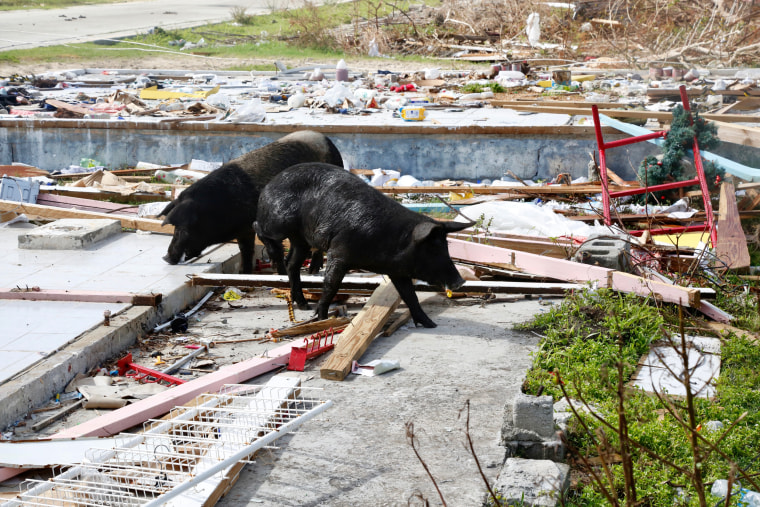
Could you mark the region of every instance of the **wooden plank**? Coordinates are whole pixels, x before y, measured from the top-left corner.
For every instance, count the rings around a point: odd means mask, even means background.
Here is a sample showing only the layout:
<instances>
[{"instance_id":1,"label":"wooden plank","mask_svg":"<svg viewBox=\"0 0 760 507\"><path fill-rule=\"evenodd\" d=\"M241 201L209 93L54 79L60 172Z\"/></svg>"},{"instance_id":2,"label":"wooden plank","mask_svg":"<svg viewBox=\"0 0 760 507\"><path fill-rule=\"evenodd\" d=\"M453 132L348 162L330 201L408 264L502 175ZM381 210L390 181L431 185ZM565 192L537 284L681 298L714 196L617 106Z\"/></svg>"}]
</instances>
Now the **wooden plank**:
<instances>
[{"instance_id":1,"label":"wooden plank","mask_svg":"<svg viewBox=\"0 0 760 507\"><path fill-rule=\"evenodd\" d=\"M79 106L66 103L58 100L52 99L45 99L45 103L59 110L68 112L76 116L81 117L93 113L90 109Z\"/></svg>"},{"instance_id":2,"label":"wooden plank","mask_svg":"<svg viewBox=\"0 0 760 507\"><path fill-rule=\"evenodd\" d=\"M718 241L715 247L717 260L716 267L727 267L731 269L740 269L750 266L750 257L745 236L741 224L733 183L724 181L721 185L720 194L720 199L717 226Z\"/></svg>"},{"instance_id":3,"label":"wooden plank","mask_svg":"<svg viewBox=\"0 0 760 507\"><path fill-rule=\"evenodd\" d=\"M115 192L111 192L92 190L91 187L50 187L42 186L40 189L40 195L57 195L95 200L108 200L115 203L150 202L165 201L169 200L165 194L144 193L135 193L127 195L123 195Z\"/></svg>"},{"instance_id":4,"label":"wooden plank","mask_svg":"<svg viewBox=\"0 0 760 507\"><path fill-rule=\"evenodd\" d=\"M635 275L618 271L614 271L612 275L612 284L610 288L622 292L633 293L647 297L651 296L659 301L677 304L693 308L698 308L700 304L701 296L700 290L696 288L688 288L648 279Z\"/></svg>"},{"instance_id":5,"label":"wooden plank","mask_svg":"<svg viewBox=\"0 0 760 507\"><path fill-rule=\"evenodd\" d=\"M510 263L529 272L558 279L579 282L593 282L598 288L610 288L643 296L653 295L664 301L676 303L680 302L686 306L700 307L700 289L686 288L648 280L636 276L606 268L552 258L485 245L478 244L450 238L448 242L450 255L454 259L488 263L503 262Z\"/></svg>"},{"instance_id":6,"label":"wooden plank","mask_svg":"<svg viewBox=\"0 0 760 507\"><path fill-rule=\"evenodd\" d=\"M352 361L359 360L375 337L381 330L400 302L400 297L392 283L386 281L377 288L364 307L356 316L341 335L332 353L320 370L321 378L341 381L350 373Z\"/></svg>"},{"instance_id":7,"label":"wooden plank","mask_svg":"<svg viewBox=\"0 0 760 507\"><path fill-rule=\"evenodd\" d=\"M32 166L20 165L0 165L0 176L8 176L24 178L29 177L44 176L49 177L49 172Z\"/></svg>"},{"instance_id":8,"label":"wooden plank","mask_svg":"<svg viewBox=\"0 0 760 507\"><path fill-rule=\"evenodd\" d=\"M471 192L474 194L502 194L507 193L530 194L560 194L579 195L601 193L601 183L584 183L576 185L545 185L510 187L493 186L485 187L458 186L442 187L432 186L434 187L374 187L381 192L390 194L423 193L428 193L445 194L451 192L456 192L460 193Z\"/></svg>"},{"instance_id":9,"label":"wooden plank","mask_svg":"<svg viewBox=\"0 0 760 507\"><path fill-rule=\"evenodd\" d=\"M646 119L653 118L663 122L668 122L672 120L672 112L627 110L621 109L600 109L599 113L615 118L627 118ZM577 115L586 116L591 115L591 108L590 104L587 108L579 107L566 107L544 106L522 105L513 105L507 107L519 111L528 111L542 113ZM760 122L760 116L755 115L729 114L716 114L706 113L699 116L707 120L719 120L725 122ZM493 107L502 107L499 101L491 101Z\"/></svg>"},{"instance_id":10,"label":"wooden plank","mask_svg":"<svg viewBox=\"0 0 760 507\"><path fill-rule=\"evenodd\" d=\"M576 284L556 283L532 283L489 281L467 281L457 292L478 294L487 293L516 294L562 294L569 290L582 288ZM209 274L198 274L192 276L190 280L191 285L206 286L239 286L243 287L280 285L284 287L288 286L287 276L281 275L210 274ZM344 277L340 289L345 291L356 290L371 290L383 285L378 277L369 278L361 277ZM303 288L317 287L321 288L323 284L322 276L306 275L301 277ZM417 281L414 285L415 290L419 292L442 292L440 288ZM579 264L567 261L572 267ZM504 263L495 263L502 268Z\"/></svg>"},{"instance_id":11,"label":"wooden plank","mask_svg":"<svg viewBox=\"0 0 760 507\"><path fill-rule=\"evenodd\" d=\"M63 208L106 213L113 213L133 215L137 215L139 211L139 206L127 205L93 199L80 198L47 193L40 193L37 198L36 204L40 205L60 207Z\"/></svg>"},{"instance_id":12,"label":"wooden plank","mask_svg":"<svg viewBox=\"0 0 760 507\"><path fill-rule=\"evenodd\" d=\"M508 237L486 236L472 236L465 233L450 233L448 237L492 245L505 248L561 259L567 259L573 252L574 248L572 243L567 242L553 241L547 238L541 238L529 239L522 237L516 237L512 238Z\"/></svg>"},{"instance_id":13,"label":"wooden plank","mask_svg":"<svg viewBox=\"0 0 760 507\"><path fill-rule=\"evenodd\" d=\"M111 303L125 303L137 306L156 306L162 301L162 294L138 294L126 292L112 291L61 290L33 288L27 290L0 288L0 300L23 300L46 301L65 301Z\"/></svg>"},{"instance_id":14,"label":"wooden plank","mask_svg":"<svg viewBox=\"0 0 760 507\"><path fill-rule=\"evenodd\" d=\"M717 128L717 134L719 139L724 142L728 142L745 146L749 146L757 148L760 147L760 128L741 125L735 125L721 121L715 121Z\"/></svg>"},{"instance_id":15,"label":"wooden plank","mask_svg":"<svg viewBox=\"0 0 760 507\"><path fill-rule=\"evenodd\" d=\"M174 227L170 225L163 225L161 220L124 217L110 214L66 209L50 206L22 203L5 200L0 200L0 211L14 212L18 214L24 214L30 218L41 219L79 218L98 219L119 219L123 228L170 234L173 233Z\"/></svg>"},{"instance_id":16,"label":"wooden plank","mask_svg":"<svg viewBox=\"0 0 760 507\"><path fill-rule=\"evenodd\" d=\"M84 400L79 400L57 411L45 418L32 425L32 430L36 432L45 428L73 412L82 406Z\"/></svg>"}]
</instances>

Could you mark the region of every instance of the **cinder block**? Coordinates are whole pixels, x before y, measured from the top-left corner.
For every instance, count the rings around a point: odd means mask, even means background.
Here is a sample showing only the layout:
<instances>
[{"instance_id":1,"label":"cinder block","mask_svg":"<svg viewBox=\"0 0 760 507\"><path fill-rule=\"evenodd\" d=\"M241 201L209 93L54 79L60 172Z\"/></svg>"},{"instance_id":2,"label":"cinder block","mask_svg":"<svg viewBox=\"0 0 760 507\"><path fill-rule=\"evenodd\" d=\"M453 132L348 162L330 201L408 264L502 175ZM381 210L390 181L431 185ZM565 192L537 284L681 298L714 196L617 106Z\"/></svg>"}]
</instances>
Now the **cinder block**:
<instances>
[{"instance_id":1,"label":"cinder block","mask_svg":"<svg viewBox=\"0 0 760 507\"><path fill-rule=\"evenodd\" d=\"M553 507L558 504L560 496L566 493L570 485L570 469L568 465L547 460L538 460L515 458L510 458L506 461L494 486L508 505L516 505Z\"/></svg>"},{"instance_id":2,"label":"cinder block","mask_svg":"<svg viewBox=\"0 0 760 507\"><path fill-rule=\"evenodd\" d=\"M620 271L631 272L630 251L630 243L622 239L614 237L600 237L587 240L577 251L574 258L577 262L604 267Z\"/></svg>"},{"instance_id":3,"label":"cinder block","mask_svg":"<svg viewBox=\"0 0 760 507\"><path fill-rule=\"evenodd\" d=\"M553 400L551 396L532 396L521 393L518 393L513 400L512 409L513 424L515 428L527 429L534 432L544 439L549 439L554 438L555 432L554 428L553 405Z\"/></svg>"},{"instance_id":4,"label":"cinder block","mask_svg":"<svg viewBox=\"0 0 760 507\"><path fill-rule=\"evenodd\" d=\"M121 224L119 220L101 219L62 219L29 231L18 236L18 248L23 249L56 250L79 250L84 249L98 242L121 233Z\"/></svg>"}]
</instances>

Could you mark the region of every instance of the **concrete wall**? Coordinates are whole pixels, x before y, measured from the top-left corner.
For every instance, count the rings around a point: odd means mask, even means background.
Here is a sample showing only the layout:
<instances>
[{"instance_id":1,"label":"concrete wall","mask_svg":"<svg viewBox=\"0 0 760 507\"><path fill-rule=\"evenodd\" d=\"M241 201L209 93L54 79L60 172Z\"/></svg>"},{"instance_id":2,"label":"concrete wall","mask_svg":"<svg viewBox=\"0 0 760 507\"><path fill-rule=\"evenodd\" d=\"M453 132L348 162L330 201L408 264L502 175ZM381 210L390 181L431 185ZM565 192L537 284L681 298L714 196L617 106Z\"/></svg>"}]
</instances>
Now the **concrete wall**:
<instances>
[{"instance_id":1,"label":"concrete wall","mask_svg":"<svg viewBox=\"0 0 760 507\"><path fill-rule=\"evenodd\" d=\"M573 177L586 176L589 153L596 150L596 143L590 129L582 127L561 127L556 134L545 134L546 128L490 128L483 134L446 129L416 129L409 132L388 129L382 133L358 127L323 130L335 143L353 168L373 168L393 169L420 179L465 179L471 181L500 178L510 170L523 179L550 178L559 173L570 173ZM52 171L79 164L81 158L93 158L113 169L135 165L139 161L163 164L187 163L192 159L227 161L243 153L261 147L298 127L253 131L250 125L213 124L207 123L146 125L135 122L26 120L19 122L0 121L0 164L25 163ZM642 143L609 151L608 166L627 179L634 179L636 168L643 157L659 150L651 144Z\"/></svg>"}]
</instances>

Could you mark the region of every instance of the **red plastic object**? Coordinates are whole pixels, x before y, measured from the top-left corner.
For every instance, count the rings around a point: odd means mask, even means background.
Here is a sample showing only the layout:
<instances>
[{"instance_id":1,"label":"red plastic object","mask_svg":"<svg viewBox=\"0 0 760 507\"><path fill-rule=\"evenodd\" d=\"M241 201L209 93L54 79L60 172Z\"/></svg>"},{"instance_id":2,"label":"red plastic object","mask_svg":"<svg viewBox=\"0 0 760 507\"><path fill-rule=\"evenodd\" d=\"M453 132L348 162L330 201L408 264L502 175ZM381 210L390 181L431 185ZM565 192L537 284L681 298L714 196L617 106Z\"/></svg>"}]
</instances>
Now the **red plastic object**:
<instances>
[{"instance_id":1,"label":"red plastic object","mask_svg":"<svg viewBox=\"0 0 760 507\"><path fill-rule=\"evenodd\" d=\"M165 382L171 385L177 385L184 384L185 381L164 373L133 363L132 353L128 353L124 358L120 359L117 363L119 370L119 375L133 378L139 382L144 383L156 383Z\"/></svg>"},{"instance_id":2,"label":"red plastic object","mask_svg":"<svg viewBox=\"0 0 760 507\"><path fill-rule=\"evenodd\" d=\"M697 141L695 136L693 148L696 178L689 180L614 192L609 192L606 162L606 150L613 148L667 136L667 130L608 142L603 141L597 105L592 105L592 112L599 154L602 189L603 217L606 225L611 225L610 206L610 198L646 193L695 185L700 185L706 217L704 225L651 230L651 234L664 233L676 233L689 231L708 230L713 246L717 244L717 231L715 225L712 205ZM686 111L690 113L690 106L685 86L681 85L679 89L683 106ZM689 120L693 123L691 116Z\"/></svg>"},{"instance_id":3,"label":"red plastic object","mask_svg":"<svg viewBox=\"0 0 760 507\"><path fill-rule=\"evenodd\" d=\"M320 333L317 333L308 338L304 338L305 345L301 347L293 347L291 352L287 369L295 371L304 371L306 360L322 354L332 349L335 344L333 342L335 331L331 328ZM329 334L329 343L328 340L328 332Z\"/></svg>"}]
</instances>

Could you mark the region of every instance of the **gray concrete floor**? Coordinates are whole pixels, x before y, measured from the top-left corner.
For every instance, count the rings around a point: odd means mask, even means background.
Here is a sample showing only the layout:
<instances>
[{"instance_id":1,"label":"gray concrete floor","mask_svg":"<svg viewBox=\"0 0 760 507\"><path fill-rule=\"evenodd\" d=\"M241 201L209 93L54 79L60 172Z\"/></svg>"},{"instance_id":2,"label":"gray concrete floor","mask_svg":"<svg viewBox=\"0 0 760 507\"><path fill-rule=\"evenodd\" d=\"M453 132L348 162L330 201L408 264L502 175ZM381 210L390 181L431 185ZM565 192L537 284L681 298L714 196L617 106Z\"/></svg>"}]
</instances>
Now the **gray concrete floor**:
<instances>
[{"instance_id":1,"label":"gray concrete floor","mask_svg":"<svg viewBox=\"0 0 760 507\"><path fill-rule=\"evenodd\" d=\"M392 336L376 338L360 362L383 358L400 360L401 368L377 377L351 375L343 382L321 380L318 369L326 356L308 362L305 373L287 373L300 376L305 386L323 388L322 398L334 401L334 407L256 457L256 463L246 466L233 490L219 504L223 506L256 505L405 505L418 491L434 505L441 504L432 483L406 441L405 423L413 421L421 453L449 505L479 505L485 490L472 454L465 447L463 408L467 399L471 402L470 429L477 456L489 481L495 480L506 452L498 443L504 405L520 387L538 337L510 329L515 322L525 321L546 308L534 300L506 296L487 303L476 299L450 300L435 294L422 295L423 307L438 325L434 330L404 326ZM2 241L7 266L37 272L4 279L5 284L31 283L48 287L64 279L73 286L107 289L136 290L184 287L185 275L203 265L169 266L160 259L169 237L123 233L118 239L87 252L36 252L32 254L13 252L12 231L4 230ZM130 349L139 363L152 365L151 352L159 351L166 357L185 354L184 340L221 339L238 340L262 335L270 328L288 325L287 304L264 289L245 291L242 301L228 303L216 295L192 318L188 331L179 335L142 335ZM210 355L218 367L248 358L278 345L271 343L248 342L215 346ZM101 414L104 410L80 410L36 435L17 427L17 438L43 437ZM357 296L347 301L350 315L358 311L367 298ZM92 282L71 282L74 271L92 278ZM0 493L17 489L16 478L0 486ZM296 311L298 321L310 317L311 311ZM39 258L42 267L32 270L33 262L26 255ZM273 373L250 381L264 384ZM219 255L234 256L234 250L218 250ZM28 472L27 477L42 473Z\"/></svg>"}]
</instances>

